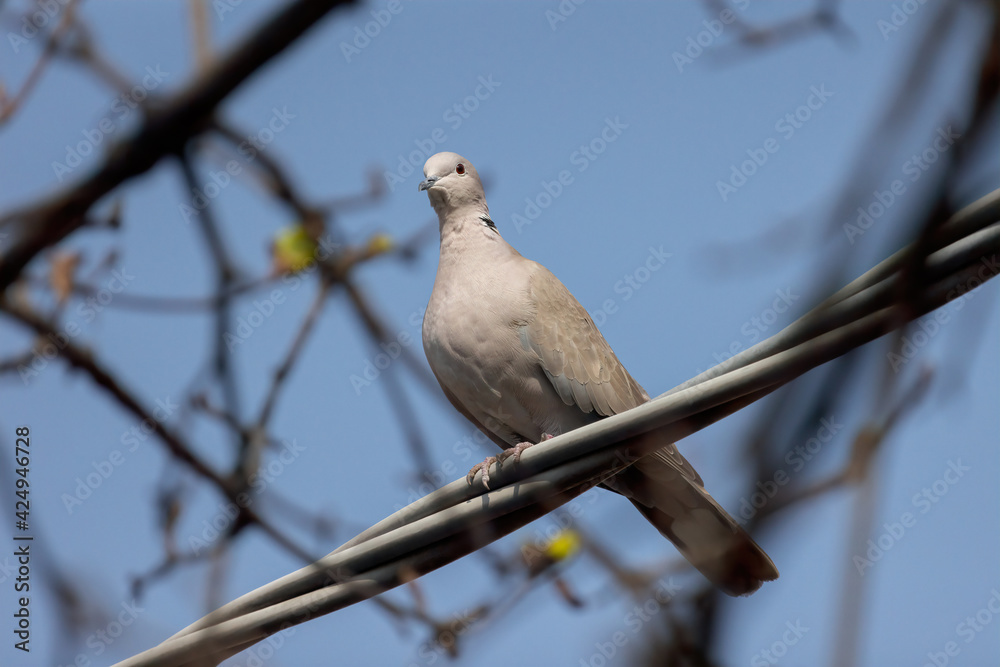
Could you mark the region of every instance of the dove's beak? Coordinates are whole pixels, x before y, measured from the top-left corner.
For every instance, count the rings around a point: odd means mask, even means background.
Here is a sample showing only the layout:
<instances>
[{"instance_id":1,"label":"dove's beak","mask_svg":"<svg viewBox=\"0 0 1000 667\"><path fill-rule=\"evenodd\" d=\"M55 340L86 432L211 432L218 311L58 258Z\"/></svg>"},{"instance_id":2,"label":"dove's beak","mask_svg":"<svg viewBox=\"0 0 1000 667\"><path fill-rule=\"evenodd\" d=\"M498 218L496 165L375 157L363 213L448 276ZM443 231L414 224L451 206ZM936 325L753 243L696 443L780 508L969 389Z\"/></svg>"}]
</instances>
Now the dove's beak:
<instances>
[{"instance_id":1,"label":"dove's beak","mask_svg":"<svg viewBox=\"0 0 1000 667\"><path fill-rule=\"evenodd\" d=\"M423 181L419 183L418 187L418 191L423 191L427 190L431 187L438 181L440 177L432 176L427 178Z\"/></svg>"}]
</instances>

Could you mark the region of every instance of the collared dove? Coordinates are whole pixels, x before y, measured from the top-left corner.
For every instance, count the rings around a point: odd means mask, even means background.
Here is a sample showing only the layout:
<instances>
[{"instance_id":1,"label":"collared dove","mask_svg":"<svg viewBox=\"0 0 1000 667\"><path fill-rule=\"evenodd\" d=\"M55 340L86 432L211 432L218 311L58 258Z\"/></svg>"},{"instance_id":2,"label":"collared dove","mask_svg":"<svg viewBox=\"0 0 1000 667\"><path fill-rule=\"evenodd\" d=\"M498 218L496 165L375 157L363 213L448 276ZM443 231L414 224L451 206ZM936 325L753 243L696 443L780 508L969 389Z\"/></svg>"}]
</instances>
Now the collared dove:
<instances>
[{"instance_id":1,"label":"collared dove","mask_svg":"<svg viewBox=\"0 0 1000 667\"><path fill-rule=\"evenodd\" d=\"M515 462L524 448L611 415L618 414L650 400L648 394L625 369L582 306L549 270L522 256L503 239L491 219L478 173L469 161L454 153L444 152L428 158L419 190L426 191L440 221L440 256L436 278L422 325L423 344L431 369L452 405L505 451L470 470L470 484L478 471L488 487L490 464L513 454ZM698 569L721 590L730 595L748 595L779 575L771 559L704 489L702 479L671 442L664 442L662 448L644 457L603 485L625 496Z\"/></svg>"}]
</instances>

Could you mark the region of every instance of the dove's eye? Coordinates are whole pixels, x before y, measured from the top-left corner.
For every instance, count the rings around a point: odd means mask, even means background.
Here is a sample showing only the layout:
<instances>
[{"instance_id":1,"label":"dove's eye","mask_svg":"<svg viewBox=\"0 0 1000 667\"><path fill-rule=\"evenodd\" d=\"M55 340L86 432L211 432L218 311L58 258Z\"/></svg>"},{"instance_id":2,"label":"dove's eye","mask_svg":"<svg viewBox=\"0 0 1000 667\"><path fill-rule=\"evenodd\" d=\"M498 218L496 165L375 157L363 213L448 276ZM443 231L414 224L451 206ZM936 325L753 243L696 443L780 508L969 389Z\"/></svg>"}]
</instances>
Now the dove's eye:
<instances>
[{"instance_id":1,"label":"dove's eye","mask_svg":"<svg viewBox=\"0 0 1000 667\"><path fill-rule=\"evenodd\" d=\"M456 168L456 172L461 175L465 173L465 168L464 164L459 163Z\"/></svg>"}]
</instances>

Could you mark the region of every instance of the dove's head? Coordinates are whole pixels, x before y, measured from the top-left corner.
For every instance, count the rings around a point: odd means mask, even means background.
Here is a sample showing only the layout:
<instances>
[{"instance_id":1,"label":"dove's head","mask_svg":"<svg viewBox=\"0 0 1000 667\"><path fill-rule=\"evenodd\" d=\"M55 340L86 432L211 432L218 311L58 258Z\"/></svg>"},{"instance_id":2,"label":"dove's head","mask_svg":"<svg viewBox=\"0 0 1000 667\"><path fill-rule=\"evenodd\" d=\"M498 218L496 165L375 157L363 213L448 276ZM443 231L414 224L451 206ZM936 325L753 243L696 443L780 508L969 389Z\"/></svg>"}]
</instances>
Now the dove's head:
<instances>
[{"instance_id":1,"label":"dove's head","mask_svg":"<svg viewBox=\"0 0 1000 667\"><path fill-rule=\"evenodd\" d=\"M440 214L466 208L471 208L488 214L483 188L478 173L472 164L460 155L449 152L441 152L429 158L424 167L425 179L419 185L420 192L426 190L430 201L435 210Z\"/></svg>"}]
</instances>

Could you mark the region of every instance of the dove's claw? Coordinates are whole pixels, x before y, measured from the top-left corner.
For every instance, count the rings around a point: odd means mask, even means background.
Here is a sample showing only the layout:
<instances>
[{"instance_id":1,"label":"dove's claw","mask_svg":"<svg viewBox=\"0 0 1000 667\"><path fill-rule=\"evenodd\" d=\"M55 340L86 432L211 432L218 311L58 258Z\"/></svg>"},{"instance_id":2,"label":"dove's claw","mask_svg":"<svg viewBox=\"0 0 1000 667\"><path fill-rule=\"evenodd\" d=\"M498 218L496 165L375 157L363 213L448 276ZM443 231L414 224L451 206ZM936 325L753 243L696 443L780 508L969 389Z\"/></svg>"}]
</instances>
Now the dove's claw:
<instances>
[{"instance_id":1,"label":"dove's claw","mask_svg":"<svg viewBox=\"0 0 1000 667\"><path fill-rule=\"evenodd\" d=\"M526 442L520 442L512 447L503 451L496 456L498 467L502 465L507 459L513 457L514 463L519 463L520 457L523 451L533 446L536 443ZM543 432L539 442L543 442L554 437L551 435Z\"/></svg>"},{"instance_id":2,"label":"dove's claw","mask_svg":"<svg viewBox=\"0 0 1000 667\"><path fill-rule=\"evenodd\" d=\"M470 469L467 475L467 482L470 486L473 485L475 474L481 471L482 473L482 481L485 488L489 489L489 469L492 464L498 463L497 457L486 457L484 461L476 465Z\"/></svg>"},{"instance_id":3,"label":"dove's claw","mask_svg":"<svg viewBox=\"0 0 1000 667\"><path fill-rule=\"evenodd\" d=\"M513 457L514 462L518 464L522 452L535 444L530 442L520 442L512 447L501 452L496 456L487 457L483 462L478 464L471 468L467 475L467 482L470 486L473 484L476 473L481 471L483 484L489 490L489 479L490 481L489 469L492 464L496 463L498 471L509 457ZM540 440L540 443L552 438L553 436L547 433L543 433Z\"/></svg>"},{"instance_id":4,"label":"dove's claw","mask_svg":"<svg viewBox=\"0 0 1000 667\"><path fill-rule=\"evenodd\" d=\"M535 443L525 442L521 442L514 446L501 452L497 457L498 465L502 465L506 460L512 457L515 464L518 463L522 452L533 445Z\"/></svg>"}]
</instances>

